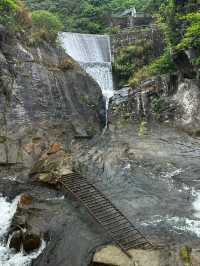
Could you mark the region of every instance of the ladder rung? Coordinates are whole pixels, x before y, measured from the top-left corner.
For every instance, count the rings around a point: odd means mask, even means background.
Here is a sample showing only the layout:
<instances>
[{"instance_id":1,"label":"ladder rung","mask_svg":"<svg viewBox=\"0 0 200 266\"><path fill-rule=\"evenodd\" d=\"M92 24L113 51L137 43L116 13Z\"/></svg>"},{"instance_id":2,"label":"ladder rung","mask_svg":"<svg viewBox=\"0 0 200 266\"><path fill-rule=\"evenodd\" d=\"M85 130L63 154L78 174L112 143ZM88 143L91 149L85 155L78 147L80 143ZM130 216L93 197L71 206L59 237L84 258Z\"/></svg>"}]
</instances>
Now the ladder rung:
<instances>
[{"instance_id":1,"label":"ladder rung","mask_svg":"<svg viewBox=\"0 0 200 266\"><path fill-rule=\"evenodd\" d=\"M94 207L91 207L92 210L97 211L99 209L104 208L108 209L108 207L112 207L113 206L109 204L111 203L107 203L103 204L104 203L100 204ZM98 204L98 203L97 202L97 204Z\"/></svg>"},{"instance_id":2,"label":"ladder rung","mask_svg":"<svg viewBox=\"0 0 200 266\"><path fill-rule=\"evenodd\" d=\"M73 192L74 193L78 196L81 195L88 194L88 196L91 192L90 193L90 188L89 187L85 187L83 191L83 189L80 189L76 187L69 187Z\"/></svg>"},{"instance_id":3,"label":"ladder rung","mask_svg":"<svg viewBox=\"0 0 200 266\"><path fill-rule=\"evenodd\" d=\"M128 244L130 244L142 239L144 239L144 237L140 235L140 237L130 240L127 239L130 239L130 237L125 237L117 240L120 242L121 244L121 240L123 245ZM125 240L128 240L126 241L125 242L124 244L124 239Z\"/></svg>"},{"instance_id":4,"label":"ladder rung","mask_svg":"<svg viewBox=\"0 0 200 266\"><path fill-rule=\"evenodd\" d=\"M118 241L125 239L129 239L133 237L133 236L136 237L141 235L136 232L135 234L135 231L130 230L128 233L124 232L126 233L122 233L119 235L115 235L115 239L120 240Z\"/></svg>"},{"instance_id":5,"label":"ladder rung","mask_svg":"<svg viewBox=\"0 0 200 266\"><path fill-rule=\"evenodd\" d=\"M112 219L109 220L113 220L113 221L109 221L109 223L105 223L105 226L109 226L113 224L117 223L121 222L120 223L124 220L121 220L125 218L121 217L121 219L117 219L119 220L115 221L114 222L115 218L114 216Z\"/></svg>"},{"instance_id":6,"label":"ladder rung","mask_svg":"<svg viewBox=\"0 0 200 266\"><path fill-rule=\"evenodd\" d=\"M67 184L71 183L69 184L78 185L85 184L89 186L91 186L91 185L83 180L75 180L69 179L67 180L63 179L63 183Z\"/></svg>"},{"instance_id":7,"label":"ladder rung","mask_svg":"<svg viewBox=\"0 0 200 266\"><path fill-rule=\"evenodd\" d=\"M111 230L112 229L113 229L121 225L125 225L129 223L126 221L125 222L121 220L121 221L111 223L111 224L106 225L104 226Z\"/></svg>"},{"instance_id":8,"label":"ladder rung","mask_svg":"<svg viewBox=\"0 0 200 266\"><path fill-rule=\"evenodd\" d=\"M89 199L85 200L83 200L84 204L88 206L87 207L91 209L92 211L95 210L98 203L99 202L95 201L97 202L93 201L93 205L90 205L91 200ZM101 207L103 207L102 205Z\"/></svg>"},{"instance_id":9,"label":"ladder rung","mask_svg":"<svg viewBox=\"0 0 200 266\"><path fill-rule=\"evenodd\" d=\"M131 245L133 244L122 245L124 246L126 250L133 248L137 248L141 246L149 244L150 243L147 243L146 239L145 241L137 244Z\"/></svg>"},{"instance_id":10,"label":"ladder rung","mask_svg":"<svg viewBox=\"0 0 200 266\"><path fill-rule=\"evenodd\" d=\"M99 215L98 216L100 219L106 217L110 216L108 215L113 215L117 213L116 210L114 213L112 208L110 208L102 209L104 208L100 209L99 211L97 210L98 211L92 210L95 215ZM103 217L102 215L103 213Z\"/></svg>"},{"instance_id":11,"label":"ladder rung","mask_svg":"<svg viewBox=\"0 0 200 266\"><path fill-rule=\"evenodd\" d=\"M92 187L85 185L81 187L80 185L69 183L64 183L64 186L70 188L68 189L73 189L79 191L87 188L88 190Z\"/></svg>"},{"instance_id":12,"label":"ladder rung","mask_svg":"<svg viewBox=\"0 0 200 266\"><path fill-rule=\"evenodd\" d=\"M106 217L111 217L117 213L109 212L111 213L105 213L105 210L100 211L102 212L97 213L93 212L95 215L96 217L97 215L98 219L102 219Z\"/></svg>"},{"instance_id":13,"label":"ladder rung","mask_svg":"<svg viewBox=\"0 0 200 266\"><path fill-rule=\"evenodd\" d=\"M121 214L117 214L117 215L111 218L105 220L101 220L102 222L106 222L112 220L112 219L116 219L121 216Z\"/></svg>"},{"instance_id":14,"label":"ladder rung","mask_svg":"<svg viewBox=\"0 0 200 266\"><path fill-rule=\"evenodd\" d=\"M119 232L126 229L130 229L130 226L127 225L127 226L121 228L121 227L118 228L113 231L112 229L111 232L113 234L115 234L117 232Z\"/></svg>"},{"instance_id":15,"label":"ladder rung","mask_svg":"<svg viewBox=\"0 0 200 266\"><path fill-rule=\"evenodd\" d=\"M84 200L91 198L90 197L90 195L86 194L85 195L79 194L80 195L76 195L80 198L80 200L84 202Z\"/></svg>"},{"instance_id":16,"label":"ladder rung","mask_svg":"<svg viewBox=\"0 0 200 266\"><path fill-rule=\"evenodd\" d=\"M92 208L96 206L97 206L98 203L98 205L104 202L108 202L104 199L100 199L102 200L95 200L97 201L93 200L95 201L90 200L90 202L88 202L93 204L88 204L89 207Z\"/></svg>"},{"instance_id":17,"label":"ladder rung","mask_svg":"<svg viewBox=\"0 0 200 266\"><path fill-rule=\"evenodd\" d=\"M96 198L93 199L101 199L100 196L99 198L97 194L97 196L95 195L90 196L92 195L88 192L89 193L84 193L86 194L82 196L84 197L81 198L83 198L87 195L89 198L91 202L91 198L92 196ZM80 194L75 194L80 197L81 197L81 192Z\"/></svg>"},{"instance_id":18,"label":"ladder rung","mask_svg":"<svg viewBox=\"0 0 200 266\"><path fill-rule=\"evenodd\" d=\"M124 231L118 234L115 235L119 237L125 235L123 234L127 234L135 232L135 230L130 229L130 226L128 231Z\"/></svg>"},{"instance_id":19,"label":"ladder rung","mask_svg":"<svg viewBox=\"0 0 200 266\"><path fill-rule=\"evenodd\" d=\"M74 188L73 191L75 194L80 195L78 194L82 195L86 195L86 194L90 196L90 198L93 194L91 190L90 191L90 187L87 188L86 186L84 189L78 188Z\"/></svg>"}]
</instances>

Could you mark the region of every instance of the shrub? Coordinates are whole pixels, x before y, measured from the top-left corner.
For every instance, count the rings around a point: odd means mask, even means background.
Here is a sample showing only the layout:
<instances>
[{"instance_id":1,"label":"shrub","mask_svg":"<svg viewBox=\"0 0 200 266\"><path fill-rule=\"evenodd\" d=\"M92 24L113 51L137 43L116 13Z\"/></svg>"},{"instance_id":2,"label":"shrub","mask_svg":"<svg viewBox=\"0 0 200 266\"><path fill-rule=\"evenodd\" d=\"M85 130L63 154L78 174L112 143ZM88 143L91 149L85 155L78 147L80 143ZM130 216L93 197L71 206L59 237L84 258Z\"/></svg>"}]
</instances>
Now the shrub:
<instances>
[{"instance_id":1,"label":"shrub","mask_svg":"<svg viewBox=\"0 0 200 266\"><path fill-rule=\"evenodd\" d=\"M73 69L74 65L74 62L70 59L64 59L59 65L58 67L63 70L66 71L64 70L68 70Z\"/></svg>"},{"instance_id":2,"label":"shrub","mask_svg":"<svg viewBox=\"0 0 200 266\"><path fill-rule=\"evenodd\" d=\"M47 41L54 42L56 40L58 32L62 30L63 28L63 26L61 22L57 16L47 11L41 10L37 10L39 11L35 11L32 13L33 29L33 38L34 38L38 41L42 40L43 39Z\"/></svg>"},{"instance_id":3,"label":"shrub","mask_svg":"<svg viewBox=\"0 0 200 266\"><path fill-rule=\"evenodd\" d=\"M154 75L160 75L173 72L176 71L176 68L171 56L169 50L166 50L161 57L155 60L150 64L140 69L140 70L133 74L132 80L131 78L129 82L129 83L132 88L133 86L133 88L137 86L143 81Z\"/></svg>"},{"instance_id":4,"label":"shrub","mask_svg":"<svg viewBox=\"0 0 200 266\"><path fill-rule=\"evenodd\" d=\"M172 72L174 72L176 69L175 65L173 61L169 50L166 50L161 57L157 59L150 65L149 66L149 72L155 75L160 74L164 74Z\"/></svg>"},{"instance_id":5,"label":"shrub","mask_svg":"<svg viewBox=\"0 0 200 266\"><path fill-rule=\"evenodd\" d=\"M10 29L14 29L12 28L15 27L16 21L17 16L20 9L20 3L16 0L1 0L0 5L0 23L6 26Z\"/></svg>"},{"instance_id":6,"label":"shrub","mask_svg":"<svg viewBox=\"0 0 200 266\"><path fill-rule=\"evenodd\" d=\"M114 68L114 72L119 80L121 85L128 82L132 74L136 72L140 69L145 65L149 64L153 59L153 52L152 54L153 45L152 41L145 40L142 40L138 41L134 44L120 50L118 54L115 59Z\"/></svg>"},{"instance_id":7,"label":"shrub","mask_svg":"<svg viewBox=\"0 0 200 266\"><path fill-rule=\"evenodd\" d=\"M186 48L186 49L190 47L198 48L199 50L200 46L200 12L196 12L198 13L191 13L187 15L182 17L182 19L188 21L190 25L187 28L184 36L182 40L177 46L178 49Z\"/></svg>"},{"instance_id":8,"label":"shrub","mask_svg":"<svg viewBox=\"0 0 200 266\"><path fill-rule=\"evenodd\" d=\"M143 81L149 78L150 77L150 73L148 67L146 66L140 69L136 72L134 73L132 78L129 81L129 85L133 88L137 86Z\"/></svg>"}]
</instances>

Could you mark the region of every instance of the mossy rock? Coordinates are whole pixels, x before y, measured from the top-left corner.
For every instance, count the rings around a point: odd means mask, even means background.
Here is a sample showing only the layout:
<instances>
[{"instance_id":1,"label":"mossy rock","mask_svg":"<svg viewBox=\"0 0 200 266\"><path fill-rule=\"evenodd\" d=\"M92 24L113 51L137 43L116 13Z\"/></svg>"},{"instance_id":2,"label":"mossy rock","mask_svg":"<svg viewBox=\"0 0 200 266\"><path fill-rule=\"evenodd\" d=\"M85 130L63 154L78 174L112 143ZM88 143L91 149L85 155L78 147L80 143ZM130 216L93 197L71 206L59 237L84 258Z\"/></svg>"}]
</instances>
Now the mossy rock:
<instances>
[{"instance_id":1,"label":"mossy rock","mask_svg":"<svg viewBox=\"0 0 200 266\"><path fill-rule=\"evenodd\" d=\"M181 248L180 253L181 260L183 261L184 265L185 266L192 266L191 259L191 249L189 247L185 246Z\"/></svg>"},{"instance_id":2,"label":"mossy rock","mask_svg":"<svg viewBox=\"0 0 200 266\"><path fill-rule=\"evenodd\" d=\"M5 136L0 136L0 144L6 143L7 139L7 137Z\"/></svg>"},{"instance_id":3,"label":"mossy rock","mask_svg":"<svg viewBox=\"0 0 200 266\"><path fill-rule=\"evenodd\" d=\"M45 183L49 183L51 180L50 174L48 173L43 173L39 175L38 176L38 180L44 182Z\"/></svg>"}]
</instances>

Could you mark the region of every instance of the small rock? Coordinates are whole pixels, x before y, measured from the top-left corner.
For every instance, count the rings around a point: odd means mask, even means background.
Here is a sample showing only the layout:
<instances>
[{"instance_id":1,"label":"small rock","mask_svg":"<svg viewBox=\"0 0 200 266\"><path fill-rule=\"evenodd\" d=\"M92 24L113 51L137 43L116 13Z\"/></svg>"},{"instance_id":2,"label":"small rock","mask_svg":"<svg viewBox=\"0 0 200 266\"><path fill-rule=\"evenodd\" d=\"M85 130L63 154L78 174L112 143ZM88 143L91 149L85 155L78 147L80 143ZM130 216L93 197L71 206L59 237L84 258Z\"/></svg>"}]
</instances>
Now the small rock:
<instances>
[{"instance_id":1,"label":"small rock","mask_svg":"<svg viewBox=\"0 0 200 266\"><path fill-rule=\"evenodd\" d=\"M61 150L62 150L62 145L58 143L54 143L51 147L49 151L48 150L48 154L52 154L56 153Z\"/></svg>"},{"instance_id":2,"label":"small rock","mask_svg":"<svg viewBox=\"0 0 200 266\"><path fill-rule=\"evenodd\" d=\"M33 199L32 196L31 196L28 194L23 194L21 197L19 202L20 206L20 207L24 208L22 207L26 207L32 204L33 203Z\"/></svg>"},{"instance_id":3,"label":"small rock","mask_svg":"<svg viewBox=\"0 0 200 266\"><path fill-rule=\"evenodd\" d=\"M24 150L25 148L25 151L29 154L33 152L34 151L34 147L35 147L34 143L30 143L26 145L25 144Z\"/></svg>"}]
</instances>

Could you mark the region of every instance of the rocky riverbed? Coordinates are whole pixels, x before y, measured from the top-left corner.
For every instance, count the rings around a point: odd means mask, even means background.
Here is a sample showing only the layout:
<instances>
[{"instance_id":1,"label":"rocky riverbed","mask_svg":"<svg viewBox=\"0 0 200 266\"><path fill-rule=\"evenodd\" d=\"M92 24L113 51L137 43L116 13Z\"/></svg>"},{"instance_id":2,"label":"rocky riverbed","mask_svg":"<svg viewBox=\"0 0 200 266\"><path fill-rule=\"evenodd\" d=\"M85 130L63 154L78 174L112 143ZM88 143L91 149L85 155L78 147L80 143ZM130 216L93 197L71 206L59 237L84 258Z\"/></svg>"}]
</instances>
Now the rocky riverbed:
<instances>
[{"instance_id":1,"label":"rocky riverbed","mask_svg":"<svg viewBox=\"0 0 200 266\"><path fill-rule=\"evenodd\" d=\"M143 137L138 135L139 128L133 124L129 124L122 128L109 126L110 128L104 136L90 141L81 141L73 144L73 150L74 166L78 169L108 197L153 243L174 250L186 245L194 249L198 249L200 233L199 174L199 156L198 151L199 139L166 127L158 127L148 131ZM58 262L62 265L77 265L88 265L95 249L109 243L104 232L95 224L84 208L69 195L65 195L61 192L37 183L37 182L22 183L6 179L1 181L1 190L13 198L22 193L26 193L33 197L33 203L19 214L22 220L26 220L32 231L41 233L46 242L46 249L32 265L54 265Z\"/></svg>"},{"instance_id":2,"label":"rocky riverbed","mask_svg":"<svg viewBox=\"0 0 200 266\"><path fill-rule=\"evenodd\" d=\"M89 266L95 251L112 243L105 233L91 218L87 211L69 194L65 193L56 185L56 178L73 170L80 172L94 184L139 228L156 247L162 247L162 254L157 250L153 255L164 258L159 266L175 266L184 265L184 254L180 255L183 247L187 256L195 254L194 266L199 265L200 213L200 198L199 163L200 147L198 110L199 105L198 81L184 78L173 79L172 86L163 86L171 83L164 77L159 82L151 81L140 94L122 92L125 100L112 101L110 108L108 129L101 135L105 113L100 87L74 62L60 50L47 46L36 49L11 38L1 29L4 38L0 38L0 71L1 93L0 104L1 111L0 122L0 206L5 219L0 228L5 227L0 240L1 246L0 255L4 260L3 265L13 265L9 258L16 256L26 260L20 265L49 266ZM97 262L102 253L97 253ZM152 255L147 255L147 262ZM132 252L138 256L137 250ZM160 105L166 107L160 109ZM171 260L169 253L173 255ZM65 63L63 68L63 58Z\"/></svg>"}]
</instances>

